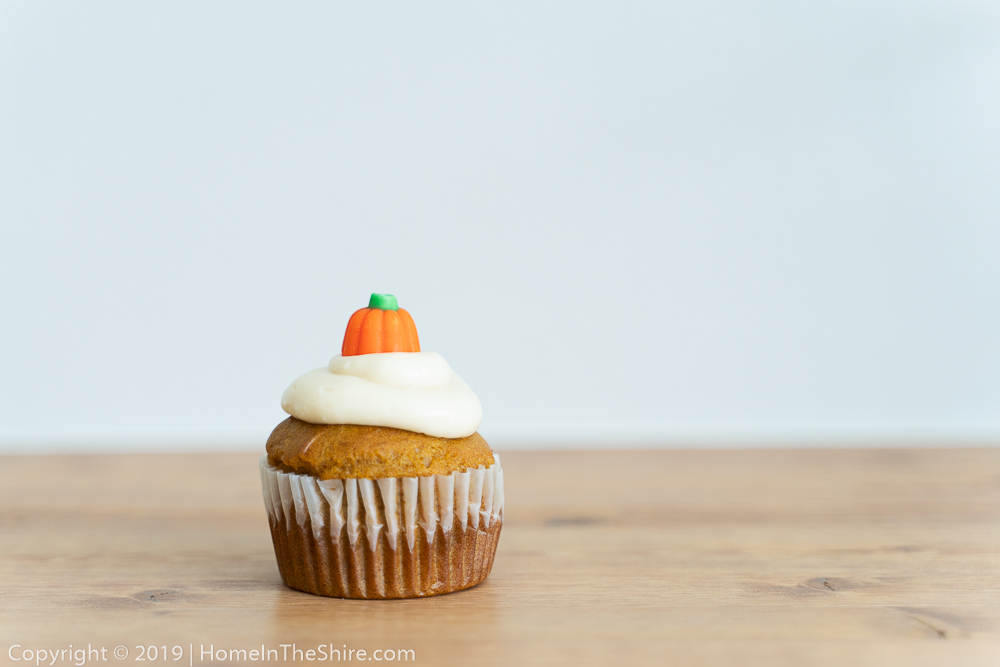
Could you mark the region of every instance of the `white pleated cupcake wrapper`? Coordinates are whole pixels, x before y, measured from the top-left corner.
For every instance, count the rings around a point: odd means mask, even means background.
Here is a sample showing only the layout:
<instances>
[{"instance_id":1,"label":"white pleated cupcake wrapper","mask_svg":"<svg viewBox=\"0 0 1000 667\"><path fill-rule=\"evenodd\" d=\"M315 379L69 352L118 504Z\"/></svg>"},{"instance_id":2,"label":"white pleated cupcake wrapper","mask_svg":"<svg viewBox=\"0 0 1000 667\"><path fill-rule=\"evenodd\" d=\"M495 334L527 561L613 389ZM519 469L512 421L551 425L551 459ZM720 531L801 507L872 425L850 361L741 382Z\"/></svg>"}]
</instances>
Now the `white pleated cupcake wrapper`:
<instances>
[{"instance_id":1,"label":"white pleated cupcake wrapper","mask_svg":"<svg viewBox=\"0 0 1000 667\"><path fill-rule=\"evenodd\" d=\"M338 541L344 527L351 547L355 546L362 530L366 531L368 544L374 551L381 531L385 528L391 550L396 550L400 534L404 535L409 551L413 551L419 525L424 529L428 543L433 543L438 524L446 535L455 527L463 531L468 527L485 530L503 518L503 474L498 456L494 454L495 464L450 474L419 477L321 480L312 476L284 472L270 465L265 454L260 457L261 482L265 504L271 520L277 523L282 517L288 527L294 519L301 528L309 521L316 539L321 541L324 528L327 524L334 543ZM359 519L362 506L364 511L364 526Z\"/></svg>"}]
</instances>

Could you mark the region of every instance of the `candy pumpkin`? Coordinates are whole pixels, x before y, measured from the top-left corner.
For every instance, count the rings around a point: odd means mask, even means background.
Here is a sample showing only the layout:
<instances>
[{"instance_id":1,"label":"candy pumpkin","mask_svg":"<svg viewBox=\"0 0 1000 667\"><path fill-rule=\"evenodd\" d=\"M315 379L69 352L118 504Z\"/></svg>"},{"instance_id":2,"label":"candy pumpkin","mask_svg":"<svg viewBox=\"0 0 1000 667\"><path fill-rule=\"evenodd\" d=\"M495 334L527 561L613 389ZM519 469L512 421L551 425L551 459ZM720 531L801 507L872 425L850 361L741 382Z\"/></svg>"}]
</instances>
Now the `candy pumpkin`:
<instances>
[{"instance_id":1,"label":"candy pumpkin","mask_svg":"<svg viewBox=\"0 0 1000 667\"><path fill-rule=\"evenodd\" d=\"M386 294L372 294L368 307L356 311L349 320L342 347L342 356L348 356L388 352L420 352L420 347L416 328L412 318L406 310L399 308L395 296Z\"/></svg>"}]
</instances>

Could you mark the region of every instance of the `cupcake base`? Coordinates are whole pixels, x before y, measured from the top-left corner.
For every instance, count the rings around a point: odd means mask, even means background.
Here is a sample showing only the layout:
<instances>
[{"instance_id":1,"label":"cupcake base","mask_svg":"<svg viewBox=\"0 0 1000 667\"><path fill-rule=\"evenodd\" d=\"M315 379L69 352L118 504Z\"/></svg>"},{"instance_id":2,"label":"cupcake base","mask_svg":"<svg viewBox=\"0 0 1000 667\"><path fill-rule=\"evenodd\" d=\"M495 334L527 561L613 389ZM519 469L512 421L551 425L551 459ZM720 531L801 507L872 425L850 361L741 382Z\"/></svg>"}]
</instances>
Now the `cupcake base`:
<instances>
[{"instance_id":1,"label":"cupcake base","mask_svg":"<svg viewBox=\"0 0 1000 667\"><path fill-rule=\"evenodd\" d=\"M368 599L414 598L444 594L475 586L490 574L502 524L498 522L484 531L469 527L464 530L453 530L446 534L439 528L433 541L429 543L423 530L419 528L413 551L407 549L405 543L395 550L391 549L385 534L381 534L373 551L364 533L352 547L346 537L346 529L342 529L341 539L333 542L327 530L318 540L309 526L288 525L283 521L271 522L271 533L281 576L287 586L304 592L331 597Z\"/></svg>"},{"instance_id":2,"label":"cupcake base","mask_svg":"<svg viewBox=\"0 0 1000 667\"><path fill-rule=\"evenodd\" d=\"M269 465L265 457L261 458L262 484L279 571L286 586L317 595L347 598L374 599L412 598L438 595L473 587L490 574L502 525L503 489L500 465L432 477L365 480L319 480L310 476L283 472Z\"/></svg>"}]
</instances>

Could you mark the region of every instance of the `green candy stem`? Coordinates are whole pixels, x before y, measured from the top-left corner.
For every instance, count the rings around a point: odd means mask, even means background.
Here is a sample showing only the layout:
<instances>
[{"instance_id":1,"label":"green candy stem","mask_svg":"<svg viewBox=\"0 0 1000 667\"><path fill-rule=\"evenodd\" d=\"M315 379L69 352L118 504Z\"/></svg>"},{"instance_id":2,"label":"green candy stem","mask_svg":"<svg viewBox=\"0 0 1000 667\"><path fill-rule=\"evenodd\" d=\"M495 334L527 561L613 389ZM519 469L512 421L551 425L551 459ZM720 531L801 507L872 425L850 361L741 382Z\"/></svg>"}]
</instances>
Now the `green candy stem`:
<instances>
[{"instance_id":1,"label":"green candy stem","mask_svg":"<svg viewBox=\"0 0 1000 667\"><path fill-rule=\"evenodd\" d=\"M369 308L384 310L398 310L398 305L396 297L390 294L384 294L372 293L369 304Z\"/></svg>"}]
</instances>

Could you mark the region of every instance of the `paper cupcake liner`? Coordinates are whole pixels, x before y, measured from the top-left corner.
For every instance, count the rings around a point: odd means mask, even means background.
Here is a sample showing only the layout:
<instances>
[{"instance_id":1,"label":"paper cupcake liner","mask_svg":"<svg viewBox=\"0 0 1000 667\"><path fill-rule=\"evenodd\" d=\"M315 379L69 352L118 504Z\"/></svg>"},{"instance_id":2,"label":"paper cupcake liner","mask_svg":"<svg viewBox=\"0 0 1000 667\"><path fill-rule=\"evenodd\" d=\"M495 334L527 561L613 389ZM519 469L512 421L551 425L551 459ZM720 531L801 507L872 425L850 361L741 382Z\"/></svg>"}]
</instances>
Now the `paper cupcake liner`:
<instances>
[{"instance_id":1,"label":"paper cupcake liner","mask_svg":"<svg viewBox=\"0 0 1000 667\"><path fill-rule=\"evenodd\" d=\"M283 580L290 587L319 595L356 598L406 598L441 594L467 588L481 582L490 573L503 518L503 473L497 456L493 466L427 477L329 480L284 472L270 465L265 454L259 459L263 493L279 568Z\"/></svg>"}]
</instances>

